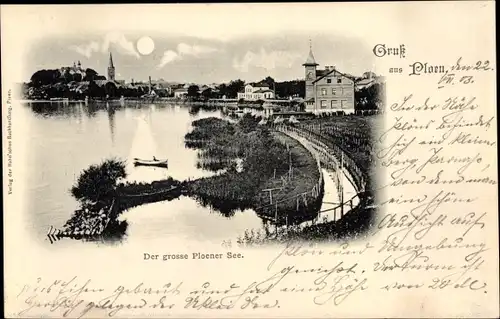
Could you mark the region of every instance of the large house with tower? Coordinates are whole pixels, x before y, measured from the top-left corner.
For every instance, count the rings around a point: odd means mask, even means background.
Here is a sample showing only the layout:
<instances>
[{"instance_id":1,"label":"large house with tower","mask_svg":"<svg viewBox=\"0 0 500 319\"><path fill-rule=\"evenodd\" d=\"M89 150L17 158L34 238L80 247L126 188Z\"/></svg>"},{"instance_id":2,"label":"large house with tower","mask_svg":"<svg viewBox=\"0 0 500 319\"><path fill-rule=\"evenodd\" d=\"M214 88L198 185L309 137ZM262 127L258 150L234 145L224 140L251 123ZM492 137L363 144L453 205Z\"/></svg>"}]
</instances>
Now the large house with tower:
<instances>
[{"instance_id":1,"label":"large house with tower","mask_svg":"<svg viewBox=\"0 0 500 319\"><path fill-rule=\"evenodd\" d=\"M312 112L316 114L337 112L342 111L347 114L355 112L354 82L351 77L339 71L333 66L325 66L324 70L317 69L318 65L316 62L311 47L309 54L303 66L305 67L305 107L307 112Z\"/></svg>"}]
</instances>

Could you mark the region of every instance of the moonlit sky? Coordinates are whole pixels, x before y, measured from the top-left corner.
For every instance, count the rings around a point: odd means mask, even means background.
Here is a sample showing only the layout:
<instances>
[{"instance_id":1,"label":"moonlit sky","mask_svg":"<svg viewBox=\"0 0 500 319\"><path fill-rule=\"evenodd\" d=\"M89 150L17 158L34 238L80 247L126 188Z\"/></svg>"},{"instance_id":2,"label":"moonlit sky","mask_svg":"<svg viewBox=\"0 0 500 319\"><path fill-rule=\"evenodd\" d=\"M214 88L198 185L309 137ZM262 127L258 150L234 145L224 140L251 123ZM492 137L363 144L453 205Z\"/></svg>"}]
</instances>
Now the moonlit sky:
<instances>
[{"instance_id":1,"label":"moonlit sky","mask_svg":"<svg viewBox=\"0 0 500 319\"><path fill-rule=\"evenodd\" d=\"M138 52L136 44L141 35L116 32L101 34L76 36L65 39L44 39L35 44L27 56L26 79L36 70L71 65L75 61L80 60L84 68L89 67L106 76L110 50L112 53L118 79L131 80L145 80L150 76L154 79L162 78L168 81L193 82L200 83L224 82L239 78L250 81L262 79L269 75L278 80L291 80L303 77L304 73L302 63L306 60L309 49L308 35L291 33L281 36L249 35L239 37L227 42L214 39L202 39L195 36L185 36L175 35L163 36L161 33L150 35L155 43L155 49L150 55L144 56ZM315 57L320 64L335 65L344 72L360 74L371 69L370 61L371 53L359 40L334 36L311 35Z\"/></svg>"},{"instance_id":2,"label":"moonlit sky","mask_svg":"<svg viewBox=\"0 0 500 319\"><path fill-rule=\"evenodd\" d=\"M169 5L111 5L23 6L2 8L2 25L6 31L1 33L8 43L12 59L22 59L22 68L10 75L18 81L27 81L36 70L72 65L74 61L80 60L84 68L89 67L106 76L110 50L113 54L117 79L143 81L151 78L179 82L192 82L202 84L227 82L238 78L250 82L270 76L280 81L304 78L303 63L307 57L311 38L315 57L320 66L333 65L340 71L354 75L360 75L367 70L386 76L388 67L407 66L406 61L400 59L374 58L372 48L379 43L395 46L406 44L408 59L418 59L428 53L428 46L415 43L416 35L431 31L437 36L446 34L438 44L446 46L454 42L452 26L441 24L443 28L430 30L414 17L414 12L424 8L411 3L376 3L205 4ZM141 55L137 49L137 41L144 36L152 37L155 51L148 55ZM436 3L432 12L426 12L428 23L439 21L438 7L445 4ZM440 51L436 49L436 57L450 59L439 55Z\"/></svg>"}]
</instances>

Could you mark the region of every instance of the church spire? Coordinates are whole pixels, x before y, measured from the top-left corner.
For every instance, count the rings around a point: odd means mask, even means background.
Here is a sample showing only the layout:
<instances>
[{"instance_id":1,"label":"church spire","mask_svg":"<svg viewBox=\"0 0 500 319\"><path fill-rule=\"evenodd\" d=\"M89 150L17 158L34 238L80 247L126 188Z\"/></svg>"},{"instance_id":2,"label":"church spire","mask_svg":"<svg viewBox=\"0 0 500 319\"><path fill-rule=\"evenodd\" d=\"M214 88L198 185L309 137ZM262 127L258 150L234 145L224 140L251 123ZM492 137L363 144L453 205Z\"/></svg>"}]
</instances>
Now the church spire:
<instances>
[{"instance_id":1,"label":"church spire","mask_svg":"<svg viewBox=\"0 0 500 319\"><path fill-rule=\"evenodd\" d=\"M108 80L111 81L115 81L115 68L114 66L111 51L109 57L108 74Z\"/></svg>"},{"instance_id":2,"label":"church spire","mask_svg":"<svg viewBox=\"0 0 500 319\"><path fill-rule=\"evenodd\" d=\"M109 63L108 67L110 68L114 68L112 56L112 54L110 51L109 59Z\"/></svg>"},{"instance_id":3,"label":"church spire","mask_svg":"<svg viewBox=\"0 0 500 319\"><path fill-rule=\"evenodd\" d=\"M316 66L318 65L315 60L312 50L312 43L310 39L309 42L309 46L310 48L308 57L306 61L303 65L306 66Z\"/></svg>"}]
</instances>

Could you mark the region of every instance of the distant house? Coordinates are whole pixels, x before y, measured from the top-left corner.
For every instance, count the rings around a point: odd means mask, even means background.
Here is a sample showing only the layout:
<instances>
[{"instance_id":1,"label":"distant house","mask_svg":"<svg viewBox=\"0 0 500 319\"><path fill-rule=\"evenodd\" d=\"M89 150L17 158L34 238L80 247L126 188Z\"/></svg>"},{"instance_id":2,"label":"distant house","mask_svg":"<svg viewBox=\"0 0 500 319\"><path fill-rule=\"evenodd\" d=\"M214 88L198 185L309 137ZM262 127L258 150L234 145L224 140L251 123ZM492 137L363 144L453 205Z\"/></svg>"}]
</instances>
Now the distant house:
<instances>
[{"instance_id":1,"label":"distant house","mask_svg":"<svg viewBox=\"0 0 500 319\"><path fill-rule=\"evenodd\" d=\"M162 92L166 95L164 96L168 96L172 94L172 88L170 86L161 84L156 84L154 87L154 89Z\"/></svg>"},{"instance_id":2,"label":"distant house","mask_svg":"<svg viewBox=\"0 0 500 319\"><path fill-rule=\"evenodd\" d=\"M154 80L150 81L152 86L152 91L154 90L158 95L169 96L172 94L172 85L162 79L158 80Z\"/></svg>"},{"instance_id":3,"label":"distant house","mask_svg":"<svg viewBox=\"0 0 500 319\"><path fill-rule=\"evenodd\" d=\"M150 93L151 95L156 96L162 97L166 97L170 94L168 90L164 88L152 88L151 92Z\"/></svg>"},{"instance_id":4,"label":"distant house","mask_svg":"<svg viewBox=\"0 0 500 319\"><path fill-rule=\"evenodd\" d=\"M188 89L183 87L182 88L176 89L174 92L174 97L177 98L184 98L186 97L188 93Z\"/></svg>"},{"instance_id":5,"label":"distant house","mask_svg":"<svg viewBox=\"0 0 500 319\"><path fill-rule=\"evenodd\" d=\"M275 98L275 94L273 90L271 90L267 84L248 84L244 87L244 91L240 92L238 92L238 99L251 100L260 100L273 99Z\"/></svg>"},{"instance_id":6,"label":"distant house","mask_svg":"<svg viewBox=\"0 0 500 319\"><path fill-rule=\"evenodd\" d=\"M371 75L367 78L364 78L359 81L355 84L355 90L358 91L370 87L375 84L380 84L385 82L385 77L381 76L371 76L372 73L369 74Z\"/></svg>"},{"instance_id":7,"label":"distant house","mask_svg":"<svg viewBox=\"0 0 500 319\"><path fill-rule=\"evenodd\" d=\"M354 113L355 106L354 89L354 82L353 78L339 71L333 66L326 66L324 70L318 70L316 62L311 49L308 57L306 61L303 65L305 68L305 101L306 111L316 113L322 113L336 111L342 111L345 113Z\"/></svg>"}]
</instances>

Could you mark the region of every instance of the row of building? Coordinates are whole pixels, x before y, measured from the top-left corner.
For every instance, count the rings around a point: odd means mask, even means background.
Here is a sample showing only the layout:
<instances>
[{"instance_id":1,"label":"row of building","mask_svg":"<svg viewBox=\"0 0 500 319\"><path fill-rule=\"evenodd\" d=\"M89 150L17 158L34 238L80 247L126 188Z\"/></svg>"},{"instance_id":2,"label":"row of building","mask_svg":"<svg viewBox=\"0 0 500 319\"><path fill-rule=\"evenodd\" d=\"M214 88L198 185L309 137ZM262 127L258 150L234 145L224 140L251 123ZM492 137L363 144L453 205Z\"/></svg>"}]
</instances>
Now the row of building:
<instances>
[{"instance_id":1,"label":"row of building","mask_svg":"<svg viewBox=\"0 0 500 319\"><path fill-rule=\"evenodd\" d=\"M352 76L344 73L336 69L335 66L327 66L323 69L319 69L313 54L311 46L308 56L304 64L305 78L305 93L304 102L306 111L317 113L337 111L342 111L346 113L353 113L355 108L355 91L362 89L383 81L383 77L372 77L370 72L368 77L358 81ZM111 52L110 54L106 80L101 80L95 81L97 85L102 86L112 83L118 87L123 87L133 89L142 88L142 90L153 96L172 96L180 99L185 98L188 94L189 87L194 84L187 84L173 85L161 80L153 81L149 78L149 83L134 83L133 79L131 83L125 84L124 81L118 81L115 77L115 68ZM237 94L238 99L251 100L272 100L277 98L274 90L264 83L250 83L245 85L242 91ZM217 93L217 88L215 84L200 86L198 92L200 94L209 89L211 93ZM84 71L81 67L80 62L64 71L81 73L83 78L85 76ZM83 87L89 83L79 83Z\"/></svg>"}]
</instances>

